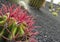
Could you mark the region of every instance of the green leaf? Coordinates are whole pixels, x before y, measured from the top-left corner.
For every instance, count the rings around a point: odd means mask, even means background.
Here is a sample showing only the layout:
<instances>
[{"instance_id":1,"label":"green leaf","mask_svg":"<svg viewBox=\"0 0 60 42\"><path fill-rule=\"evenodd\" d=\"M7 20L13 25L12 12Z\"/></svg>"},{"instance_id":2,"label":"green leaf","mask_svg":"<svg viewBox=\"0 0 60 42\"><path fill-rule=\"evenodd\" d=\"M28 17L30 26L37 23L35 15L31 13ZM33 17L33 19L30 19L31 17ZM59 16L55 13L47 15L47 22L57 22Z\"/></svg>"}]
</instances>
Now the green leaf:
<instances>
[{"instance_id":1,"label":"green leaf","mask_svg":"<svg viewBox=\"0 0 60 42\"><path fill-rule=\"evenodd\" d=\"M12 40L15 35L17 30L17 26L15 22L13 23L12 23L11 27L10 25L11 31L12 34L9 35L9 39ZM13 37L12 38L12 36L13 36Z\"/></svg>"},{"instance_id":2,"label":"green leaf","mask_svg":"<svg viewBox=\"0 0 60 42\"><path fill-rule=\"evenodd\" d=\"M5 29L3 27L3 29L0 33L0 38L1 38L3 34Z\"/></svg>"},{"instance_id":3,"label":"green leaf","mask_svg":"<svg viewBox=\"0 0 60 42\"><path fill-rule=\"evenodd\" d=\"M7 16L3 15L5 16L0 16L0 25L4 25L7 19Z\"/></svg>"},{"instance_id":4,"label":"green leaf","mask_svg":"<svg viewBox=\"0 0 60 42\"><path fill-rule=\"evenodd\" d=\"M19 32L22 37L24 34L24 29L22 28L26 28L21 24L19 27Z\"/></svg>"}]
</instances>

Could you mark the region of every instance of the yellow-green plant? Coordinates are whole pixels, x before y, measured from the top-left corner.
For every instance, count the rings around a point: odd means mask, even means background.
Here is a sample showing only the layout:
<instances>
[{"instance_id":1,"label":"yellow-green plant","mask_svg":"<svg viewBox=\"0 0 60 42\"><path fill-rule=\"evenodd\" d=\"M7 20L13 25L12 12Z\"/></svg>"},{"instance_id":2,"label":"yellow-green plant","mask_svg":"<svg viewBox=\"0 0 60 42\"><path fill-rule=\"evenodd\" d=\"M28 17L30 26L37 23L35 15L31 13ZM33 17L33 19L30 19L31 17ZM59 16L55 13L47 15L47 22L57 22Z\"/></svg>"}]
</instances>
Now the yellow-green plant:
<instances>
[{"instance_id":1,"label":"yellow-green plant","mask_svg":"<svg viewBox=\"0 0 60 42\"><path fill-rule=\"evenodd\" d=\"M60 9L59 4L60 6L60 3L56 4L59 5L54 8L54 6L53 1L55 0L51 0L50 6L49 7L49 11L53 14L51 15L58 16Z\"/></svg>"}]
</instances>

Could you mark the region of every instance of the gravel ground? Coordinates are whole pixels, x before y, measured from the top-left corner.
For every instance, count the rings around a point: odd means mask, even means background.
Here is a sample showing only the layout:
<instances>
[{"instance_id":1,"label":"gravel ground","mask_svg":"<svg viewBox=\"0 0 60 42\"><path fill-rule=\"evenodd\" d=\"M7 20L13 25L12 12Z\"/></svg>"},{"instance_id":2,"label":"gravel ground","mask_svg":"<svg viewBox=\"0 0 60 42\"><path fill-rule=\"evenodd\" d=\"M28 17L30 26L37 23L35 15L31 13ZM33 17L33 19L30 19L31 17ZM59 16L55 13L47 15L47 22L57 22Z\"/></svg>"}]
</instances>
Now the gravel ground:
<instances>
[{"instance_id":1,"label":"gravel ground","mask_svg":"<svg viewBox=\"0 0 60 42\"><path fill-rule=\"evenodd\" d=\"M46 4L46 7L44 8L42 8L39 10L32 8L30 8L31 12L31 14L35 16L37 20L35 21L37 22L36 25L41 26L43 27L40 28L35 29L40 32L40 34L36 36L38 37L35 39L38 39L38 42L60 42L60 13L59 16L56 17L51 14L48 10L48 5L50 4Z\"/></svg>"},{"instance_id":2,"label":"gravel ground","mask_svg":"<svg viewBox=\"0 0 60 42\"><path fill-rule=\"evenodd\" d=\"M60 42L60 13L59 16L56 17L51 14L48 10L48 5L47 3L45 8L40 8L42 9L38 10L34 8L30 7L30 12L34 17L35 15L36 21L38 23L34 24L42 27L40 28L35 29L40 32L40 34L36 36L36 38L38 41L39 42ZM2 0L2 2L3 2L3 1Z\"/></svg>"}]
</instances>

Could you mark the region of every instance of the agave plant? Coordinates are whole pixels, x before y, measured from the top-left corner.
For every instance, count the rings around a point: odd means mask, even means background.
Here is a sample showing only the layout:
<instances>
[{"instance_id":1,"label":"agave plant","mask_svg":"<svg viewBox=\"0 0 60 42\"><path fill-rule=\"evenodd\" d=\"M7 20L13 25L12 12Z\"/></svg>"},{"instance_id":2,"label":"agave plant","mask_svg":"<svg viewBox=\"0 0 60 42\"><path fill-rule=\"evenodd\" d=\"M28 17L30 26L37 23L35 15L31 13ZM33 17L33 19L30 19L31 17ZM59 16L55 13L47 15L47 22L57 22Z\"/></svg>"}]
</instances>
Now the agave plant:
<instances>
[{"instance_id":1,"label":"agave plant","mask_svg":"<svg viewBox=\"0 0 60 42\"><path fill-rule=\"evenodd\" d=\"M5 4L2 4L2 7L0 8L0 42L2 42L3 39L5 39L6 40L6 42L8 41L12 41L13 40L14 42L17 42L17 41L20 42L20 41L22 42L25 41L25 42L37 42L37 40L33 38L34 36L38 34L38 32L32 32L34 30L34 28L36 28L37 26L34 26L35 22L33 16L29 15L28 12L25 9L22 9L22 7L18 5L16 5L15 4L11 6L5 5ZM5 42L5 41L4 42Z\"/></svg>"}]
</instances>

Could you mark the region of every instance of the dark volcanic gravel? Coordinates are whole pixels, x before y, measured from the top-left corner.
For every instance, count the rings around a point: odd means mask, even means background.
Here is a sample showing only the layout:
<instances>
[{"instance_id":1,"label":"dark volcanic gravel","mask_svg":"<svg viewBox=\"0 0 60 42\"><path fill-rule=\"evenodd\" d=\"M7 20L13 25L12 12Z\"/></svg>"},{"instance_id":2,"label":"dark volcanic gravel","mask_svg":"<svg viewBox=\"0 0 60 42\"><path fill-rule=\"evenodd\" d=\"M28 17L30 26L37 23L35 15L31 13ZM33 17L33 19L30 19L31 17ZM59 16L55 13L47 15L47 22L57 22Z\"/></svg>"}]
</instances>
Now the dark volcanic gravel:
<instances>
[{"instance_id":1,"label":"dark volcanic gravel","mask_svg":"<svg viewBox=\"0 0 60 42\"><path fill-rule=\"evenodd\" d=\"M34 17L35 16L37 24L36 22L36 25L41 26L43 27L39 28L35 29L41 33L35 37L37 38L35 39L38 39L38 42L60 42L60 13L59 16L53 16L48 10L48 5L47 3L45 8L41 8L40 10L35 9L31 7L30 6L31 13Z\"/></svg>"},{"instance_id":2,"label":"dark volcanic gravel","mask_svg":"<svg viewBox=\"0 0 60 42\"><path fill-rule=\"evenodd\" d=\"M36 38L38 41L39 42L60 42L60 13L59 16L56 17L51 14L48 10L48 5L47 3L45 8L41 8L40 10L35 9L31 7L30 8L30 12L34 17L35 15L36 21L38 23L34 24L42 27L40 28L35 29L40 32L40 34L36 36Z\"/></svg>"}]
</instances>

